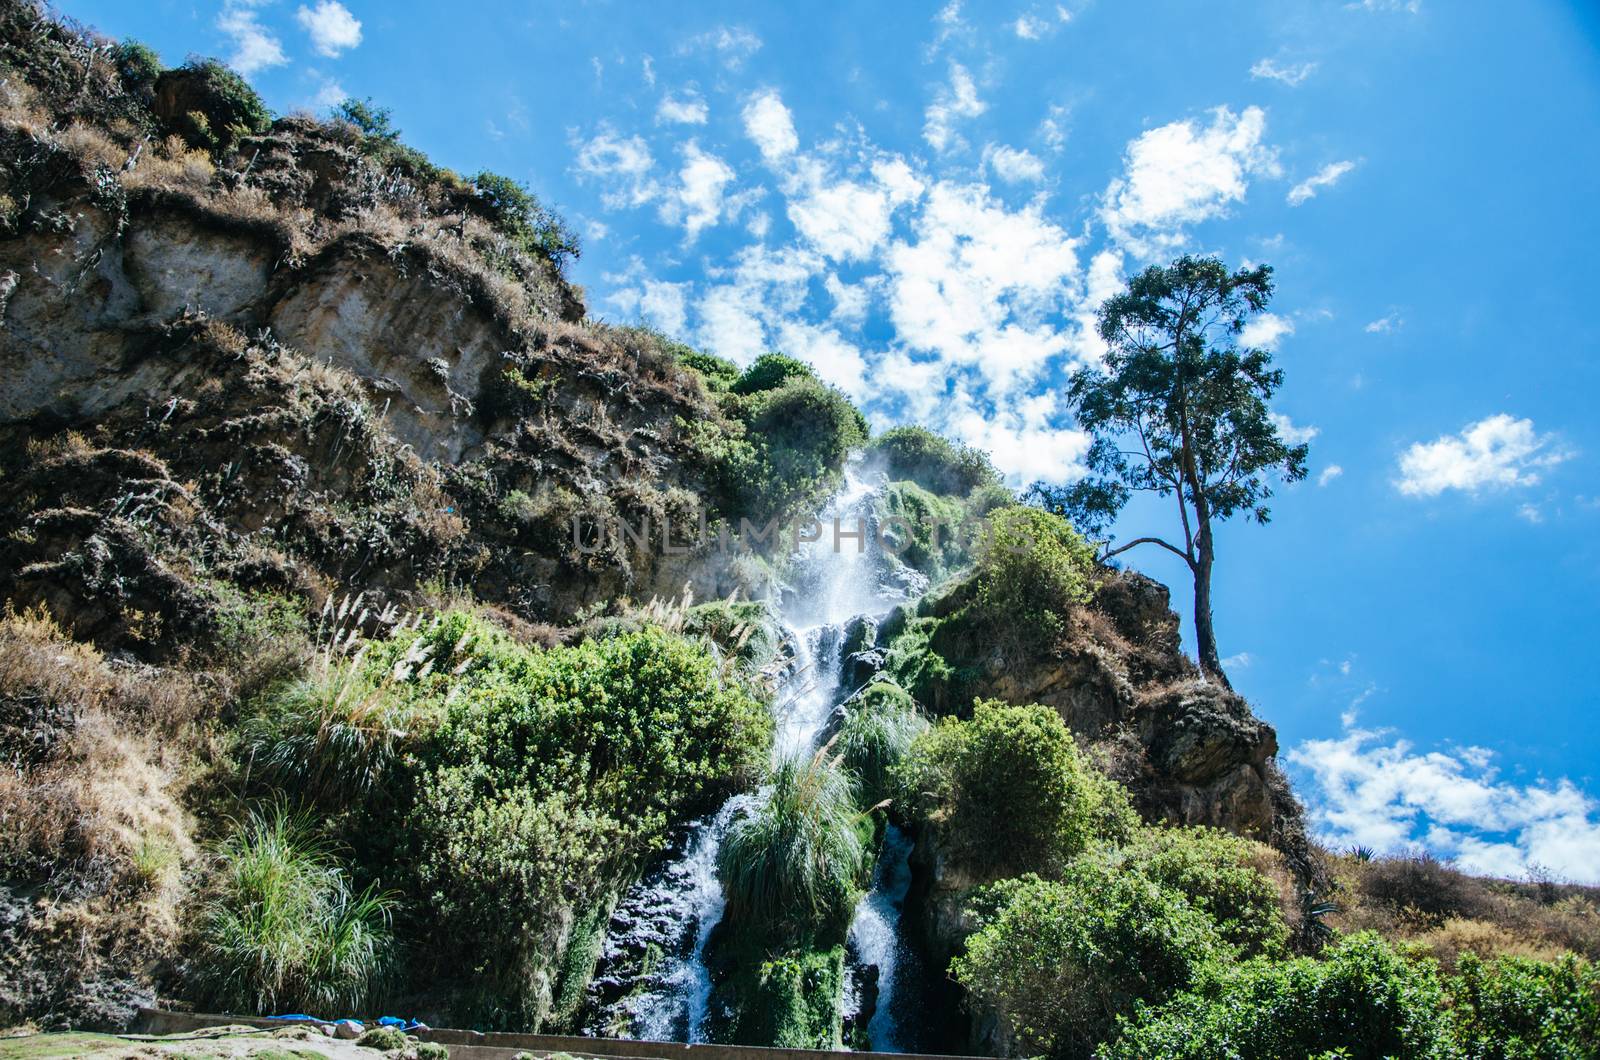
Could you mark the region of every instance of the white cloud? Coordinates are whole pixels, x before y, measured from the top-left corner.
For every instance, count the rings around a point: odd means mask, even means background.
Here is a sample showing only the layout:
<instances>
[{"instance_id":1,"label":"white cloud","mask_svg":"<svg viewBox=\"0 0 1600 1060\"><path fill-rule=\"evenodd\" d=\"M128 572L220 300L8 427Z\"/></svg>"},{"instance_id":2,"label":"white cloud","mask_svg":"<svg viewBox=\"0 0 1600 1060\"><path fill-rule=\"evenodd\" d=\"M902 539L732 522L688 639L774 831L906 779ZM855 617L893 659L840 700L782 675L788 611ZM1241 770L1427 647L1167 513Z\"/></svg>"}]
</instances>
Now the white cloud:
<instances>
[{"instance_id":1,"label":"white cloud","mask_svg":"<svg viewBox=\"0 0 1600 1060\"><path fill-rule=\"evenodd\" d=\"M246 76L287 63L287 57L278 38L258 22L256 12L261 0L227 0L216 20L217 27L231 38L234 50L227 61L235 70Z\"/></svg>"},{"instance_id":2,"label":"white cloud","mask_svg":"<svg viewBox=\"0 0 1600 1060\"><path fill-rule=\"evenodd\" d=\"M622 137L608 128L603 127L595 136L581 145L576 156L576 169L581 177L598 180L605 186L601 201L609 210L640 206L654 199L658 190L650 176L654 162L648 146L640 136Z\"/></svg>"},{"instance_id":3,"label":"white cloud","mask_svg":"<svg viewBox=\"0 0 1600 1060\"><path fill-rule=\"evenodd\" d=\"M1038 134L1047 149L1053 152L1060 152L1064 147L1067 137L1067 129L1068 107L1052 104L1046 117L1042 119L1038 128Z\"/></svg>"},{"instance_id":4,"label":"white cloud","mask_svg":"<svg viewBox=\"0 0 1600 1060\"><path fill-rule=\"evenodd\" d=\"M1291 87L1297 86L1306 80L1317 69L1318 63L1310 62L1298 64L1283 65L1270 58L1263 58L1252 66L1250 72L1252 78L1275 80Z\"/></svg>"},{"instance_id":5,"label":"white cloud","mask_svg":"<svg viewBox=\"0 0 1600 1060\"><path fill-rule=\"evenodd\" d=\"M683 146L683 164L679 173L679 187L663 198L658 214L664 222L684 228L686 242L692 242L703 229L717 223L723 214L725 189L736 178L733 169L720 158L701 149L696 142L691 140Z\"/></svg>"},{"instance_id":6,"label":"white cloud","mask_svg":"<svg viewBox=\"0 0 1600 1060\"><path fill-rule=\"evenodd\" d=\"M1017 18L1012 25L1013 31L1018 38L1033 41L1043 39L1054 27L1051 23L1034 15L1025 13Z\"/></svg>"},{"instance_id":7,"label":"white cloud","mask_svg":"<svg viewBox=\"0 0 1600 1060\"><path fill-rule=\"evenodd\" d=\"M625 273L604 275L606 280L619 285L608 299L623 313L655 327L671 337L685 334L687 326L687 300L691 285L687 283L674 283L656 280L645 273L642 259L634 257Z\"/></svg>"},{"instance_id":8,"label":"white cloud","mask_svg":"<svg viewBox=\"0 0 1600 1060\"><path fill-rule=\"evenodd\" d=\"M1418 753L1403 738L1389 742L1391 733L1348 728L1338 739L1308 740L1288 752L1289 761L1309 773L1314 784L1307 791L1313 825L1324 843L1336 847L1364 845L1382 852L1399 852L1421 845L1468 871L1508 877L1523 877L1537 866L1578 882L1600 882L1600 804L1567 780L1520 785L1500 779L1492 764L1493 752L1477 747Z\"/></svg>"},{"instance_id":9,"label":"white cloud","mask_svg":"<svg viewBox=\"0 0 1600 1060\"><path fill-rule=\"evenodd\" d=\"M1348 160L1329 164L1321 169L1317 174L1293 186L1289 192L1286 200L1290 206L1298 206L1315 197L1322 188L1333 186L1346 174L1355 168L1356 163Z\"/></svg>"},{"instance_id":10,"label":"white cloud","mask_svg":"<svg viewBox=\"0 0 1600 1060\"><path fill-rule=\"evenodd\" d=\"M336 58L343 52L358 47L362 40L362 24L339 0L320 0L314 8L299 7L296 14L297 20L310 37L314 50L325 57Z\"/></svg>"},{"instance_id":11,"label":"white cloud","mask_svg":"<svg viewBox=\"0 0 1600 1060\"><path fill-rule=\"evenodd\" d=\"M1038 182L1044 180L1045 170L1043 162L1027 150L992 144L985 151L984 160L997 177L1009 183Z\"/></svg>"},{"instance_id":12,"label":"white cloud","mask_svg":"<svg viewBox=\"0 0 1600 1060\"><path fill-rule=\"evenodd\" d=\"M316 107L325 109L334 107L349 98L349 94L340 83L334 80L329 79L324 81L314 97L313 102Z\"/></svg>"},{"instance_id":13,"label":"white cloud","mask_svg":"<svg viewBox=\"0 0 1600 1060\"><path fill-rule=\"evenodd\" d=\"M1320 429L1314 426L1303 427L1295 425L1288 416L1276 413L1271 413L1270 418L1277 430L1280 437L1290 445L1297 445L1311 441L1320 433Z\"/></svg>"},{"instance_id":14,"label":"white cloud","mask_svg":"<svg viewBox=\"0 0 1600 1060\"><path fill-rule=\"evenodd\" d=\"M1224 214L1229 204L1244 199L1250 175L1275 176L1279 172L1274 152L1262 144L1266 116L1260 108L1250 107L1237 116L1225 106L1211 112L1211 123L1205 127L1190 119L1146 131L1127 146L1124 174L1111 182L1104 195L1101 215L1113 238L1144 258L1177 248L1184 240L1182 227Z\"/></svg>"},{"instance_id":15,"label":"white cloud","mask_svg":"<svg viewBox=\"0 0 1600 1060\"><path fill-rule=\"evenodd\" d=\"M741 113L746 134L757 146L765 160L770 164L778 162L795 152L798 147L798 140L791 114L776 91L767 90L751 95Z\"/></svg>"},{"instance_id":16,"label":"white cloud","mask_svg":"<svg viewBox=\"0 0 1600 1060\"><path fill-rule=\"evenodd\" d=\"M942 152L963 142L955 130L957 121L981 115L988 106L978 98L975 85L968 71L959 64L951 63L949 84L940 88L925 111L924 138L936 151Z\"/></svg>"},{"instance_id":17,"label":"white cloud","mask_svg":"<svg viewBox=\"0 0 1600 1060\"><path fill-rule=\"evenodd\" d=\"M834 328L785 319L777 327L778 347L790 354L810 363L823 381L835 386L853 398L860 399L866 395L866 362L859 348L847 341Z\"/></svg>"},{"instance_id":18,"label":"white cloud","mask_svg":"<svg viewBox=\"0 0 1600 1060\"><path fill-rule=\"evenodd\" d=\"M1398 329L1404 325L1404 320L1396 313L1392 312L1381 318L1369 322L1364 329L1367 333L1376 334L1388 333Z\"/></svg>"},{"instance_id":19,"label":"white cloud","mask_svg":"<svg viewBox=\"0 0 1600 1060\"><path fill-rule=\"evenodd\" d=\"M1351 9L1363 9L1369 11L1396 11L1415 14L1420 10L1422 0L1353 0L1344 6Z\"/></svg>"},{"instance_id":20,"label":"white cloud","mask_svg":"<svg viewBox=\"0 0 1600 1060\"><path fill-rule=\"evenodd\" d=\"M1534 525L1542 524L1545 519L1543 511L1536 505L1529 503L1524 503L1518 509L1517 513L1519 517Z\"/></svg>"},{"instance_id":21,"label":"white cloud","mask_svg":"<svg viewBox=\"0 0 1600 1060\"><path fill-rule=\"evenodd\" d=\"M871 289L865 284L849 284L842 282L836 274L830 273L825 279L825 289L835 305L830 317L842 323L858 324L865 319Z\"/></svg>"},{"instance_id":22,"label":"white cloud","mask_svg":"<svg viewBox=\"0 0 1600 1060\"><path fill-rule=\"evenodd\" d=\"M1571 454L1551 448L1552 436L1536 434L1532 421L1499 413L1468 425L1455 435L1444 435L1430 443L1415 442L1400 456L1397 487L1404 495L1433 497L1453 488L1471 493L1538 484L1541 470L1566 460Z\"/></svg>"},{"instance_id":23,"label":"white cloud","mask_svg":"<svg viewBox=\"0 0 1600 1060\"><path fill-rule=\"evenodd\" d=\"M1324 487L1344 474L1344 470L1339 464L1331 464L1321 470L1317 477L1317 486Z\"/></svg>"},{"instance_id":24,"label":"white cloud","mask_svg":"<svg viewBox=\"0 0 1600 1060\"><path fill-rule=\"evenodd\" d=\"M1294 333L1295 327L1291 320L1269 312L1264 312L1252 317L1246 324L1239 336L1239 343L1246 347L1257 347L1271 350L1276 349L1282 337Z\"/></svg>"},{"instance_id":25,"label":"white cloud","mask_svg":"<svg viewBox=\"0 0 1600 1060\"><path fill-rule=\"evenodd\" d=\"M686 54L696 51L707 51L718 55L729 70L736 70L763 45L761 38L746 28L725 25L689 38L678 50L679 54Z\"/></svg>"},{"instance_id":26,"label":"white cloud","mask_svg":"<svg viewBox=\"0 0 1600 1060\"><path fill-rule=\"evenodd\" d=\"M1241 652L1221 660L1222 665L1225 670L1248 668L1255 660L1250 652Z\"/></svg>"},{"instance_id":27,"label":"white cloud","mask_svg":"<svg viewBox=\"0 0 1600 1060\"><path fill-rule=\"evenodd\" d=\"M666 95L657 106L656 123L670 123L704 125L708 118L708 107L705 101L691 96L681 99Z\"/></svg>"}]
</instances>

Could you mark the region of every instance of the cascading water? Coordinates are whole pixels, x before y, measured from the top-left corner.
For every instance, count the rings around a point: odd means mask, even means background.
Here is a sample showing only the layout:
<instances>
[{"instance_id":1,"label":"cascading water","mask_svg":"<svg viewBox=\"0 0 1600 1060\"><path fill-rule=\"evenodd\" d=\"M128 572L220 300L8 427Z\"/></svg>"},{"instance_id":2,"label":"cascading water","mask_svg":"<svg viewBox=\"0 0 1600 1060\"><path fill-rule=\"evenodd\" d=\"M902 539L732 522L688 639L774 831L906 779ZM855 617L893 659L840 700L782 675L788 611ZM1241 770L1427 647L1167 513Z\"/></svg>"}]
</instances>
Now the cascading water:
<instances>
[{"instance_id":1,"label":"cascading water","mask_svg":"<svg viewBox=\"0 0 1600 1060\"><path fill-rule=\"evenodd\" d=\"M705 945L723 913L723 897L716 871L717 853L732 822L761 796L745 793L731 799L715 813L680 827L662 860L622 897L611 919L590 994L586 1035L668 1041L702 1042L711 982L704 960ZM853 690L840 688L842 624L857 615L882 613L914 592L918 585L885 586L875 536L866 532L874 486L859 475L848 473L844 487L818 519L820 530L814 541L803 541L795 565L796 591L785 599L781 619L793 658L775 698L774 761L811 750L839 702ZM899 1040L895 983L904 980L899 912L909 880L909 843L897 829L890 828L869 896L864 900L851 932L853 978L860 979L865 968L876 968L877 1005L867 1030L874 1049ZM846 998L846 1013L859 1012L861 998Z\"/></svg>"}]
</instances>

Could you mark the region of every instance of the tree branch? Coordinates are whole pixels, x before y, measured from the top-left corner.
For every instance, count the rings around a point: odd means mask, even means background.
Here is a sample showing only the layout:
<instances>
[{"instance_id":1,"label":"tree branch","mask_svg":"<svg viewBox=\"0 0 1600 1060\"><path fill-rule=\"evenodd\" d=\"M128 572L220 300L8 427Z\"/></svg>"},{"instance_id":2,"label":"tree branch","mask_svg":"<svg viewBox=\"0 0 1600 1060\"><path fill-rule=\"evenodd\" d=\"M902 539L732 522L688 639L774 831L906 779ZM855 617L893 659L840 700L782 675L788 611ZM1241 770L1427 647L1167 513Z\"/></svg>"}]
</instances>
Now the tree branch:
<instances>
[{"instance_id":1,"label":"tree branch","mask_svg":"<svg viewBox=\"0 0 1600 1060\"><path fill-rule=\"evenodd\" d=\"M1148 543L1157 545L1171 552L1183 560L1192 570L1194 566L1194 561L1189 554L1160 538L1156 537L1142 537L1133 540L1115 549L1109 550L1101 556L1102 562L1142 544Z\"/></svg>"}]
</instances>

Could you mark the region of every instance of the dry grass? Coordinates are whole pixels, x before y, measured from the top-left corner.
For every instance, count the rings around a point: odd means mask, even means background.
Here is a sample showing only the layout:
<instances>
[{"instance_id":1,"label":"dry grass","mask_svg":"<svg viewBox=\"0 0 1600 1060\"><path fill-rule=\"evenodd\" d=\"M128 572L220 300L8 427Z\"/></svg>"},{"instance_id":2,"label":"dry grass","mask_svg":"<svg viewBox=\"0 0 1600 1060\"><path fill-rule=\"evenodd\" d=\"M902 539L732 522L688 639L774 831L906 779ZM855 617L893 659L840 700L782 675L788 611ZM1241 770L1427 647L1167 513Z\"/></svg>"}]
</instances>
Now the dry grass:
<instances>
[{"instance_id":1,"label":"dry grass","mask_svg":"<svg viewBox=\"0 0 1600 1060\"><path fill-rule=\"evenodd\" d=\"M1344 932L1372 930L1389 937L1422 944L1450 969L1464 952L1486 957L1500 954L1546 958L1570 951L1591 959L1600 958L1600 889L1543 882L1518 882L1470 875L1425 854L1370 858L1347 854L1323 856L1335 884L1334 899L1340 908L1327 918L1330 925Z\"/></svg>"}]
</instances>

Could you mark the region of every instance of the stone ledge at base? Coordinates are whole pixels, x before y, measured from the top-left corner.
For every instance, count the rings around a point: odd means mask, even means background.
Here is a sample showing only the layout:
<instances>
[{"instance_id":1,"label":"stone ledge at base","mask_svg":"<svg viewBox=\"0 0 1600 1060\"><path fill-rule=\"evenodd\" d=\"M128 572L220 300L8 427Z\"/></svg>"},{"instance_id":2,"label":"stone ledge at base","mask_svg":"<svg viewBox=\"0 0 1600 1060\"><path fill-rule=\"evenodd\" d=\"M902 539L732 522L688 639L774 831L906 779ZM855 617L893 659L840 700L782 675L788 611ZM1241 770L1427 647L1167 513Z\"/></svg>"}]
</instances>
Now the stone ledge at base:
<instances>
[{"instance_id":1,"label":"stone ledge at base","mask_svg":"<svg viewBox=\"0 0 1600 1060\"><path fill-rule=\"evenodd\" d=\"M597 1060L816 1060L838 1057L839 1053L821 1050L699 1043L682 1043L432 1028L415 1033L420 1040L447 1045L453 1060L508 1060L521 1051L540 1055L559 1053ZM284 1028L286 1021L216 1014L179 1012L141 1008L135 1030L150 1035L179 1034L216 1026L240 1025L272 1029ZM866 1058L892 1058L896 1060L991 1060L987 1058L918 1054L863 1052L850 1055Z\"/></svg>"}]
</instances>

